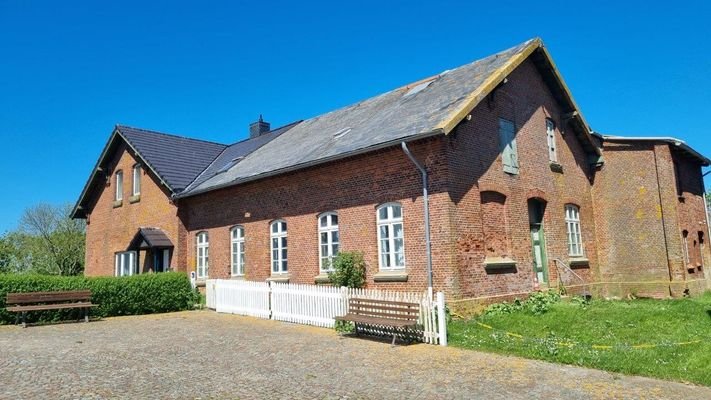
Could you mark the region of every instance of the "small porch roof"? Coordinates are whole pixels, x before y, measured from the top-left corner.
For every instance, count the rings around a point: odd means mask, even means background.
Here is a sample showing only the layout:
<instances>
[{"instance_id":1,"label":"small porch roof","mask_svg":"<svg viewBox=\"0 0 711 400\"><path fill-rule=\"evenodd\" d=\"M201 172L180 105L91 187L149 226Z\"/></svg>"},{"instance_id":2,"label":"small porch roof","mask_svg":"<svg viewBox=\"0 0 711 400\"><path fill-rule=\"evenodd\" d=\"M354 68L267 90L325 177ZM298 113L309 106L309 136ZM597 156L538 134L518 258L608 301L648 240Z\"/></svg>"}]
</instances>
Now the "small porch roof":
<instances>
[{"instance_id":1,"label":"small porch roof","mask_svg":"<svg viewBox=\"0 0 711 400\"><path fill-rule=\"evenodd\" d=\"M129 245L129 250L142 249L140 250L159 248L172 248L174 246L166 234L160 228L140 228Z\"/></svg>"}]
</instances>

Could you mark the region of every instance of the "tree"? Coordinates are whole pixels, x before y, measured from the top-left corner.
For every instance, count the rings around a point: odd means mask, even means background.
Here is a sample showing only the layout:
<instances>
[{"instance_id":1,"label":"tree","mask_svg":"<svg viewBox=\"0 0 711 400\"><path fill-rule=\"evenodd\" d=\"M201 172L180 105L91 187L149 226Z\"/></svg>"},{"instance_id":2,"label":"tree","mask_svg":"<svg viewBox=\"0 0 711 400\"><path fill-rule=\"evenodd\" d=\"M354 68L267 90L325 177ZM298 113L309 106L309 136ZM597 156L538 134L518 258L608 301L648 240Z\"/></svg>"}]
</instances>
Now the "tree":
<instances>
[{"instance_id":1,"label":"tree","mask_svg":"<svg viewBox=\"0 0 711 400\"><path fill-rule=\"evenodd\" d=\"M71 205L67 204L59 206L42 203L25 210L20 220L19 230L14 235L10 234L15 244L15 258L19 257L26 268L39 273L62 275L77 275L83 273L84 263L85 241L85 220L75 220L71 218Z\"/></svg>"}]
</instances>

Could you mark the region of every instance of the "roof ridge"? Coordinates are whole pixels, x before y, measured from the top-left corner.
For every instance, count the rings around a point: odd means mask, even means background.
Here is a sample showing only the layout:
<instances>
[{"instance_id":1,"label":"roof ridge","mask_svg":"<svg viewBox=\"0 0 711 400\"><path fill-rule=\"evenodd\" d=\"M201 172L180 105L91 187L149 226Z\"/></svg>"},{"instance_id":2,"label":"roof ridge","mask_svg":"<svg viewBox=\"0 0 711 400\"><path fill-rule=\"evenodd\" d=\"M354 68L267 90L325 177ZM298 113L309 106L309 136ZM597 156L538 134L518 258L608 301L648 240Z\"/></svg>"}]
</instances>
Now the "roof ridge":
<instances>
[{"instance_id":1,"label":"roof ridge","mask_svg":"<svg viewBox=\"0 0 711 400\"><path fill-rule=\"evenodd\" d=\"M281 129L295 125L300 123L304 121L302 118L301 120L297 120L270 130L261 134L260 136L261 136L272 133ZM257 138L248 137L246 138L232 143L226 146L229 147L248 141Z\"/></svg>"},{"instance_id":2,"label":"roof ridge","mask_svg":"<svg viewBox=\"0 0 711 400\"><path fill-rule=\"evenodd\" d=\"M115 128L117 129L124 128L160 135L178 138L183 139L196 141L223 146L230 146L223 143L190 137L182 135L175 134L158 131L126 125L120 124L116 124Z\"/></svg>"}]
</instances>

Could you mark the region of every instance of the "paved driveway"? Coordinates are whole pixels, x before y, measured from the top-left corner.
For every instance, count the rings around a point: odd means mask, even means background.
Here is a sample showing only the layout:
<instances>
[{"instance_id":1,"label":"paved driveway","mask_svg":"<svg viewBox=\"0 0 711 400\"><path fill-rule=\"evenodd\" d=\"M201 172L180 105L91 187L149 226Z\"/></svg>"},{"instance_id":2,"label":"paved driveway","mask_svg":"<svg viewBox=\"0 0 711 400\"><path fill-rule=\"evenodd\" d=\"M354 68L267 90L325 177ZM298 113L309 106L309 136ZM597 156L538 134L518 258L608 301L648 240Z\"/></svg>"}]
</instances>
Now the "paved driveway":
<instances>
[{"instance_id":1,"label":"paved driveway","mask_svg":"<svg viewBox=\"0 0 711 400\"><path fill-rule=\"evenodd\" d=\"M504 399L555 398L607 399L616 398L711 399L711 389L636 377L626 377L598 371L428 345L416 345L391 348L387 343L340 337L331 330L215 313L208 310L160 315L114 318L96 322L29 327L0 326L0 399L117 398L244 398L372 399L395 398L417 399L458 398Z\"/></svg>"}]
</instances>

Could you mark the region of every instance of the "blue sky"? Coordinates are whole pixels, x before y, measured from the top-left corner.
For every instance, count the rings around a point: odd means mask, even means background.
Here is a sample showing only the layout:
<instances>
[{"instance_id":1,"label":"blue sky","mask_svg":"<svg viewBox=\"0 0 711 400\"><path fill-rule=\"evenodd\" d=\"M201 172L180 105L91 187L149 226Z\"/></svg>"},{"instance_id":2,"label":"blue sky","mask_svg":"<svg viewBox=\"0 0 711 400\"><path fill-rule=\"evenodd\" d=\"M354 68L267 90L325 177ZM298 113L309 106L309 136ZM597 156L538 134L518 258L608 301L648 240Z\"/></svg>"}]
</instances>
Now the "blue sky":
<instances>
[{"instance_id":1,"label":"blue sky","mask_svg":"<svg viewBox=\"0 0 711 400\"><path fill-rule=\"evenodd\" d=\"M598 2L577 8L569 1L552 2L538 1L524 7L518 2L434 2L392 1L322 2L261 2L213 1L27 2L0 0L0 169L4 180L0 194L0 232L14 228L24 207L40 202L75 202L114 125L120 123L229 143L246 137L248 124L261 114L275 126L322 113L502 50L534 36L542 37L591 125L598 132L626 135L670 135L680 137L707 156L711 156L708 121L711 104L711 2L684 3L684 7L652 2Z\"/></svg>"}]
</instances>

